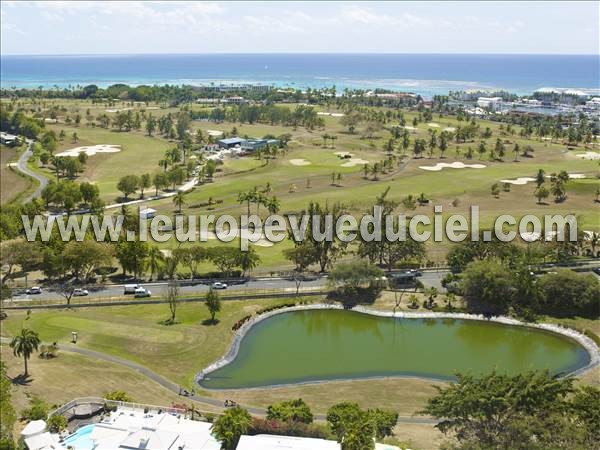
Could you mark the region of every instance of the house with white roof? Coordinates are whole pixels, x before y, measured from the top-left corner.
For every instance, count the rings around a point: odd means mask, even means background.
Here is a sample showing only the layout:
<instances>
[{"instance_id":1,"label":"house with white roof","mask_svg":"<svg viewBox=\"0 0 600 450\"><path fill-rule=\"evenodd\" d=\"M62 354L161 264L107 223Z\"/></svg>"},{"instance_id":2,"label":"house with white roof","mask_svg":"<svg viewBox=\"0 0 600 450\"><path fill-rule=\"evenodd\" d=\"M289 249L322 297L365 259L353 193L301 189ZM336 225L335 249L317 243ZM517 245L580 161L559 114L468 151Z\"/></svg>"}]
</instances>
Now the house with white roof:
<instances>
[{"instance_id":1,"label":"house with white roof","mask_svg":"<svg viewBox=\"0 0 600 450\"><path fill-rule=\"evenodd\" d=\"M241 436L238 444L235 450L341 450L341 444L335 441L315 438L310 438L259 434L261 435L249 436L245 435ZM375 450L400 450L400 448L392 445L376 443Z\"/></svg>"}]
</instances>

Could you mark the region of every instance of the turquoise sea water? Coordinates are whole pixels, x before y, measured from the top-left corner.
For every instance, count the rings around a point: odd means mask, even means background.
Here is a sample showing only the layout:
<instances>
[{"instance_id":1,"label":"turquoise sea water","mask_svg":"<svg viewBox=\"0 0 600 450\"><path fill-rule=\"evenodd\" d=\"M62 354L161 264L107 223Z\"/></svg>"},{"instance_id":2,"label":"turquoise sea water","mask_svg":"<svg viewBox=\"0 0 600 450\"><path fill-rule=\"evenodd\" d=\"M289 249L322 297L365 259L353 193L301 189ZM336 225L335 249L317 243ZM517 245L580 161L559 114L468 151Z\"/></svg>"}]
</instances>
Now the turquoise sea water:
<instances>
[{"instance_id":1,"label":"turquoise sea water","mask_svg":"<svg viewBox=\"0 0 600 450\"><path fill-rule=\"evenodd\" d=\"M90 84L105 86L116 83L139 84L181 84L204 85L226 83L258 83L301 88L312 87L362 88L367 89L378 87L415 92L425 96L444 94L451 90L486 88L500 88L521 94L527 94L542 87L574 88L600 92L600 55L543 55L411 54L195 54L191 55L112 55L74 56L1 56L0 77L2 87L60 87Z\"/></svg>"}]
</instances>

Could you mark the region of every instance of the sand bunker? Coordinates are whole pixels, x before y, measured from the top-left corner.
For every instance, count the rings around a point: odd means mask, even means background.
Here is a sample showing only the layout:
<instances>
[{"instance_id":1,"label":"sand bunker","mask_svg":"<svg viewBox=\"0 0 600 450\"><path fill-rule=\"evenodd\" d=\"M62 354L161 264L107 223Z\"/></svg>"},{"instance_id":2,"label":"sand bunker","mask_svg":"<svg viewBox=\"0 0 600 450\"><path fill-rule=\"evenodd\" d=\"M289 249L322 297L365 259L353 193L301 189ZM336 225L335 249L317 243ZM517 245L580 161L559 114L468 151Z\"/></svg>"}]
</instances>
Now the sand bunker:
<instances>
[{"instance_id":1,"label":"sand bunker","mask_svg":"<svg viewBox=\"0 0 600 450\"><path fill-rule=\"evenodd\" d=\"M289 161L292 165L299 166L303 166L310 165L311 163L311 162L305 159L290 159Z\"/></svg>"},{"instance_id":2,"label":"sand bunker","mask_svg":"<svg viewBox=\"0 0 600 450\"><path fill-rule=\"evenodd\" d=\"M451 163L438 163L433 166L419 166L419 168L424 170L431 171L440 171L444 168L448 168L459 169L465 168L482 169L486 167L485 165L481 164L465 164L461 162L455 162Z\"/></svg>"},{"instance_id":3,"label":"sand bunker","mask_svg":"<svg viewBox=\"0 0 600 450\"><path fill-rule=\"evenodd\" d=\"M518 177L520 178L510 179L506 179L500 180L500 182L505 183L507 183L515 185L525 185L530 182L536 181L536 178L528 177ZM582 179L586 178L586 175L582 174L569 174L570 179ZM551 175L546 175L546 178L551 178Z\"/></svg>"},{"instance_id":4,"label":"sand bunker","mask_svg":"<svg viewBox=\"0 0 600 450\"><path fill-rule=\"evenodd\" d=\"M520 178L512 179L506 179L500 180L500 182L505 183L507 183L515 185L524 185L528 183L536 180L535 178L527 177L518 177Z\"/></svg>"},{"instance_id":5,"label":"sand bunker","mask_svg":"<svg viewBox=\"0 0 600 450\"><path fill-rule=\"evenodd\" d=\"M58 122L58 120L54 118L46 118L44 119L45 123L52 123L54 124Z\"/></svg>"},{"instance_id":6,"label":"sand bunker","mask_svg":"<svg viewBox=\"0 0 600 450\"><path fill-rule=\"evenodd\" d=\"M215 137L221 136L225 133L223 131L215 130L207 130L207 135Z\"/></svg>"},{"instance_id":7,"label":"sand bunker","mask_svg":"<svg viewBox=\"0 0 600 450\"><path fill-rule=\"evenodd\" d=\"M358 165L362 165L370 163L368 162L370 161L359 158L351 158L346 162L342 164L341 163L341 167L352 167Z\"/></svg>"},{"instance_id":8,"label":"sand bunker","mask_svg":"<svg viewBox=\"0 0 600 450\"><path fill-rule=\"evenodd\" d=\"M430 122L432 123L427 123L427 124L429 127L438 128L440 127L440 125L436 123Z\"/></svg>"},{"instance_id":9,"label":"sand bunker","mask_svg":"<svg viewBox=\"0 0 600 450\"><path fill-rule=\"evenodd\" d=\"M447 127L443 129L445 130L444 131L452 132L456 131L456 128L454 127Z\"/></svg>"},{"instance_id":10,"label":"sand bunker","mask_svg":"<svg viewBox=\"0 0 600 450\"><path fill-rule=\"evenodd\" d=\"M600 160L600 153L599 153L592 151L586 151L588 152L580 153L576 154L575 156L579 158L591 160Z\"/></svg>"},{"instance_id":11,"label":"sand bunker","mask_svg":"<svg viewBox=\"0 0 600 450\"><path fill-rule=\"evenodd\" d=\"M325 116L338 117L342 117L346 115L343 113L337 113L321 112L317 112L317 115Z\"/></svg>"},{"instance_id":12,"label":"sand bunker","mask_svg":"<svg viewBox=\"0 0 600 450\"><path fill-rule=\"evenodd\" d=\"M264 247L270 247L275 244L267 239L264 230L261 234L259 238L256 237L253 232L245 228L241 229L235 229L231 231L231 235L236 237L241 237L249 241L250 244L259 246ZM214 231L207 231L205 236L199 232L195 233L202 239L214 240L219 239L226 238L230 236L229 232L225 231L216 232ZM275 235L279 233L279 231L275 230Z\"/></svg>"},{"instance_id":13,"label":"sand bunker","mask_svg":"<svg viewBox=\"0 0 600 450\"><path fill-rule=\"evenodd\" d=\"M416 129L415 127L409 126L404 126L403 128L410 131L415 131Z\"/></svg>"},{"instance_id":14,"label":"sand bunker","mask_svg":"<svg viewBox=\"0 0 600 450\"><path fill-rule=\"evenodd\" d=\"M103 145L84 146L78 147L61 152L56 154L56 156L62 156L77 157L81 153L85 152L88 156L92 156L98 153L115 153L121 151L121 145L101 144Z\"/></svg>"},{"instance_id":15,"label":"sand bunker","mask_svg":"<svg viewBox=\"0 0 600 450\"><path fill-rule=\"evenodd\" d=\"M134 109L130 107L126 107L128 108L123 108L117 109L115 108L111 109L107 109L104 111L111 113L123 112L128 111Z\"/></svg>"}]
</instances>

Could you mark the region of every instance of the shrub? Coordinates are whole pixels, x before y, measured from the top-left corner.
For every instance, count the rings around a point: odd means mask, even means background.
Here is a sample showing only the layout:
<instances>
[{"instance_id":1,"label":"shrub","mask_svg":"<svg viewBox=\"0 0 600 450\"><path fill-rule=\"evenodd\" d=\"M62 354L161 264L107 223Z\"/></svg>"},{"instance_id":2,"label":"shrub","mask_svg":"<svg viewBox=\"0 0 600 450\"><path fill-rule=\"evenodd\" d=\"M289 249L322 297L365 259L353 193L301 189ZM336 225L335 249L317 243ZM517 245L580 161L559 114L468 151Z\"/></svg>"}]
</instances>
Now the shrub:
<instances>
[{"instance_id":1,"label":"shrub","mask_svg":"<svg viewBox=\"0 0 600 450\"><path fill-rule=\"evenodd\" d=\"M67 428L68 421L64 416L56 414L50 417L47 421L47 426L49 431L53 433L58 433L62 431Z\"/></svg>"},{"instance_id":2,"label":"shrub","mask_svg":"<svg viewBox=\"0 0 600 450\"><path fill-rule=\"evenodd\" d=\"M30 407L22 411L22 417L26 420L30 421L37 420L46 420L48 413L48 406L43 400L38 397L32 397L30 401Z\"/></svg>"},{"instance_id":3,"label":"shrub","mask_svg":"<svg viewBox=\"0 0 600 450\"><path fill-rule=\"evenodd\" d=\"M329 437L327 430L322 426L315 424L308 424L300 422L285 422L274 420L264 419L255 417L248 434L253 435L265 434L315 438L325 439Z\"/></svg>"},{"instance_id":4,"label":"shrub","mask_svg":"<svg viewBox=\"0 0 600 450\"><path fill-rule=\"evenodd\" d=\"M107 400L119 401L126 402L133 402L133 400L128 394L123 391L113 391L104 394L104 398Z\"/></svg>"}]
</instances>

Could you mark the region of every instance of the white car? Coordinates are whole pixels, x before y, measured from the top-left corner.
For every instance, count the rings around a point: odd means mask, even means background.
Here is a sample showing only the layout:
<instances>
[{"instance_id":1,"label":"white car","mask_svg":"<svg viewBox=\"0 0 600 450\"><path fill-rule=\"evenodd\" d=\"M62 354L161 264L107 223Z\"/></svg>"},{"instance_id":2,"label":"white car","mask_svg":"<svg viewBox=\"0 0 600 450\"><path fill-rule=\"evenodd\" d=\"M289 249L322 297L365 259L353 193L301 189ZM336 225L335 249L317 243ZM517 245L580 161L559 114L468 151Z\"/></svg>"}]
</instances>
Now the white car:
<instances>
[{"instance_id":1,"label":"white car","mask_svg":"<svg viewBox=\"0 0 600 450\"><path fill-rule=\"evenodd\" d=\"M42 289L40 287L34 286L36 287L32 287L26 290L26 294L31 295L35 295L40 294L42 293Z\"/></svg>"},{"instance_id":2,"label":"white car","mask_svg":"<svg viewBox=\"0 0 600 450\"><path fill-rule=\"evenodd\" d=\"M212 288L215 289L227 289L228 285L225 283L219 282L215 282L212 284Z\"/></svg>"},{"instance_id":3,"label":"white car","mask_svg":"<svg viewBox=\"0 0 600 450\"><path fill-rule=\"evenodd\" d=\"M134 296L136 298L141 298L150 297L151 295L151 291L147 290L146 289L142 287L139 287L135 289Z\"/></svg>"},{"instance_id":4,"label":"white car","mask_svg":"<svg viewBox=\"0 0 600 450\"><path fill-rule=\"evenodd\" d=\"M73 293L74 296L85 296L89 295L89 293L87 289L82 289L78 288L74 290Z\"/></svg>"}]
</instances>

